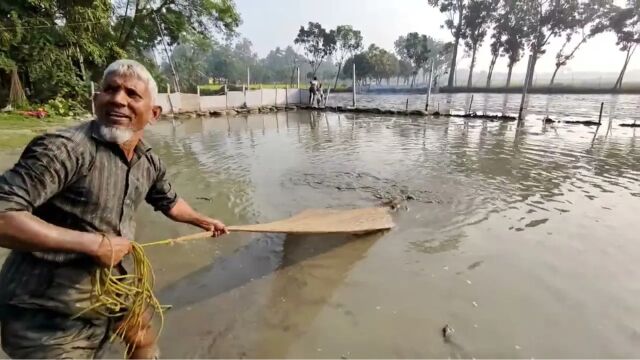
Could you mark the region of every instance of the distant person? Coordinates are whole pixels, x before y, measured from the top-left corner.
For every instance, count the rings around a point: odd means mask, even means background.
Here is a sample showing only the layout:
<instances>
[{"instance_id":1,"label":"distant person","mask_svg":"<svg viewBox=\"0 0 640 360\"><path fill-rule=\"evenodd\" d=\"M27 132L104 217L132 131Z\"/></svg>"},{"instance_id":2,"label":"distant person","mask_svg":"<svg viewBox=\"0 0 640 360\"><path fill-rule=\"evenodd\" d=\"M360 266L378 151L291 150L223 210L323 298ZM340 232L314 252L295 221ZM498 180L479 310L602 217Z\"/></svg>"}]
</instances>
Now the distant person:
<instances>
[{"instance_id":1,"label":"distant person","mask_svg":"<svg viewBox=\"0 0 640 360\"><path fill-rule=\"evenodd\" d=\"M320 84L319 83L317 79L317 77L314 77L312 81L310 81L309 94L309 104L312 105L314 104L314 100L316 99L317 95L317 91Z\"/></svg>"},{"instance_id":2,"label":"distant person","mask_svg":"<svg viewBox=\"0 0 640 360\"><path fill-rule=\"evenodd\" d=\"M323 105L324 94L323 93L322 84L320 83L319 82L317 87L316 94L316 98L317 106L320 107Z\"/></svg>"}]
</instances>

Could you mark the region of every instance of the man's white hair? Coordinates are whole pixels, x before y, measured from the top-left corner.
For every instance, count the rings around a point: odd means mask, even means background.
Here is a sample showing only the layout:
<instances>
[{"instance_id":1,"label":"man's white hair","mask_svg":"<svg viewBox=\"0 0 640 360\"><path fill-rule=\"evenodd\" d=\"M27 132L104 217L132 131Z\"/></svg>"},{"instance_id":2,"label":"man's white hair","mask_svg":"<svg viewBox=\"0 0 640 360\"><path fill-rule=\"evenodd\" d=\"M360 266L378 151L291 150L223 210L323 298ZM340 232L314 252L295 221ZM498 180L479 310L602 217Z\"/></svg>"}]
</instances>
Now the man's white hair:
<instances>
[{"instance_id":1,"label":"man's white hair","mask_svg":"<svg viewBox=\"0 0 640 360\"><path fill-rule=\"evenodd\" d=\"M105 78L110 75L113 74L128 76L134 76L145 82L147 84L151 97L151 101L152 105L157 105L156 103L158 92L157 84L147 69L137 61L128 59L119 59L110 64L104 71L102 81L104 82Z\"/></svg>"}]
</instances>

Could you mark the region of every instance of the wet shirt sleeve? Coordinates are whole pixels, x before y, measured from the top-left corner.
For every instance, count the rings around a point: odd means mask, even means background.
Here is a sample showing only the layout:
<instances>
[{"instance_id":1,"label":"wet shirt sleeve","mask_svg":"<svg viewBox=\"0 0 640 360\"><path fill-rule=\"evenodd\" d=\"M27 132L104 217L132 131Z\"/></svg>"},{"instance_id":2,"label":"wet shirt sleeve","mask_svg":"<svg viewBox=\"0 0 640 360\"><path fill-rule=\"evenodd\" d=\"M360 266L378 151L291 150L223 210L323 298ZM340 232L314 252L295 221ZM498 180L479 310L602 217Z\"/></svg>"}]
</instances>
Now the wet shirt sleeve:
<instances>
[{"instance_id":1,"label":"wet shirt sleeve","mask_svg":"<svg viewBox=\"0 0 640 360\"><path fill-rule=\"evenodd\" d=\"M158 158L154 156L153 159L156 171L156 177L154 181L151 185L145 199L156 211L167 212L176 204L178 197L170 182L168 180L166 176L166 169L164 163Z\"/></svg>"},{"instance_id":2,"label":"wet shirt sleeve","mask_svg":"<svg viewBox=\"0 0 640 360\"><path fill-rule=\"evenodd\" d=\"M0 212L15 211L26 211L30 212L54 196L72 182L76 175L80 172L83 163L80 148L71 138L57 134L47 134L36 137L28 144L15 165L0 176Z\"/></svg>"}]
</instances>

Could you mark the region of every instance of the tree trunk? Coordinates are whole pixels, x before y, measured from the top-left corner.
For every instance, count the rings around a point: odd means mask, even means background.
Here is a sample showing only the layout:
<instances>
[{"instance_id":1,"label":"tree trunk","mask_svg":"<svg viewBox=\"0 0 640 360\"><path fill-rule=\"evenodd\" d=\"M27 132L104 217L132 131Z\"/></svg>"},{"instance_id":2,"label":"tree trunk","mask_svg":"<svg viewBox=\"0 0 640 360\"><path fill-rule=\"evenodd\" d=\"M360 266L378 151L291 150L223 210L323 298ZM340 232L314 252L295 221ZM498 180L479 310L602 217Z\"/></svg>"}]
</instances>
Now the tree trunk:
<instances>
[{"instance_id":1,"label":"tree trunk","mask_svg":"<svg viewBox=\"0 0 640 360\"><path fill-rule=\"evenodd\" d=\"M342 62L339 62L338 67L338 71L336 75L335 82L334 80L334 85L333 89L335 90L337 88L337 84L339 76L341 70Z\"/></svg>"},{"instance_id":2,"label":"tree trunk","mask_svg":"<svg viewBox=\"0 0 640 360\"><path fill-rule=\"evenodd\" d=\"M552 75L549 86L553 86L556 76L559 70L562 65L560 64L556 64L556 67Z\"/></svg>"},{"instance_id":3,"label":"tree trunk","mask_svg":"<svg viewBox=\"0 0 640 360\"><path fill-rule=\"evenodd\" d=\"M472 87L473 76L474 66L475 68L476 55L477 47L475 44L473 47L472 55L472 59L469 71L469 74L467 86L468 88Z\"/></svg>"},{"instance_id":4,"label":"tree trunk","mask_svg":"<svg viewBox=\"0 0 640 360\"><path fill-rule=\"evenodd\" d=\"M498 55L494 55L492 58L489 69L487 78L486 87L489 88L491 87L492 73L493 75L494 68L498 58Z\"/></svg>"},{"instance_id":5,"label":"tree trunk","mask_svg":"<svg viewBox=\"0 0 640 360\"><path fill-rule=\"evenodd\" d=\"M528 85L529 88L533 87L535 70L536 65L538 58L538 52L537 50L533 52L533 57L530 72L529 78Z\"/></svg>"},{"instance_id":6,"label":"tree trunk","mask_svg":"<svg viewBox=\"0 0 640 360\"><path fill-rule=\"evenodd\" d=\"M508 73L505 87L510 87L511 80L513 68L515 64L516 63L510 63L508 66Z\"/></svg>"},{"instance_id":7,"label":"tree trunk","mask_svg":"<svg viewBox=\"0 0 640 360\"><path fill-rule=\"evenodd\" d=\"M463 15L461 10L459 10L459 17L457 26L453 52L452 57L448 82L448 87L453 87L454 83L456 67L456 62L458 50L460 39L460 34L462 26L462 21Z\"/></svg>"},{"instance_id":8,"label":"tree trunk","mask_svg":"<svg viewBox=\"0 0 640 360\"><path fill-rule=\"evenodd\" d=\"M618 77L614 86L614 89L619 89L621 88L628 64L629 63L632 56L635 51L637 45L634 45L627 50L627 53L624 65Z\"/></svg>"}]
</instances>

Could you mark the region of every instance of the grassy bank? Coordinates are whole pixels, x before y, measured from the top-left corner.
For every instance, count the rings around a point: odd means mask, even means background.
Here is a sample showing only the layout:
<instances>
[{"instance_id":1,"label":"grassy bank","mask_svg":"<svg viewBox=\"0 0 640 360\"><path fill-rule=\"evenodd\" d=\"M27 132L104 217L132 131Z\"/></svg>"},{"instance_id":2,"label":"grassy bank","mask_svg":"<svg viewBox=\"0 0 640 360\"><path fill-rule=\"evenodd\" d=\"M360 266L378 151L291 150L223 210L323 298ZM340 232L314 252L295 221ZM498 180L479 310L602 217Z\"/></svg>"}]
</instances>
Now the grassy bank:
<instances>
[{"instance_id":1,"label":"grassy bank","mask_svg":"<svg viewBox=\"0 0 640 360\"><path fill-rule=\"evenodd\" d=\"M73 118L68 118L56 116L48 116L41 119L16 113L0 113L0 150L16 149L25 145L36 135L75 123L81 117Z\"/></svg>"}]
</instances>

